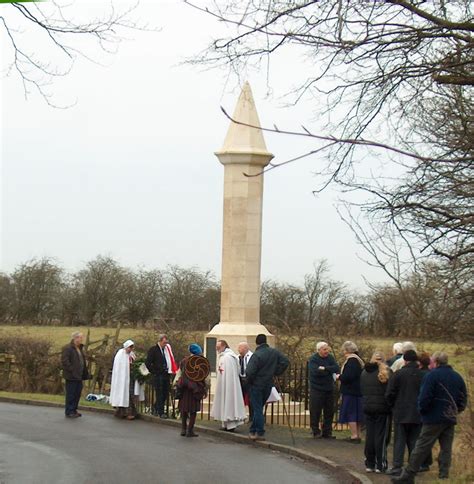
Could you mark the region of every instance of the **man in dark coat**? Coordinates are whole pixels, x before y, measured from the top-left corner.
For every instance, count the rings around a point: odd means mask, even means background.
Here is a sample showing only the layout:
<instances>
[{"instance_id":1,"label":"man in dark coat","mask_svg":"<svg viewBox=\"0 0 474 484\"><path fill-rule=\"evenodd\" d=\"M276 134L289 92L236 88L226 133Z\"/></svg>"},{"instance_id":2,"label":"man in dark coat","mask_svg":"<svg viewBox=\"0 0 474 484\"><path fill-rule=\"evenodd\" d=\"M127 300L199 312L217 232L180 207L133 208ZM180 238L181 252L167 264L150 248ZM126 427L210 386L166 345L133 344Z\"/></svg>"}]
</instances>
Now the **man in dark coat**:
<instances>
[{"instance_id":1,"label":"man in dark coat","mask_svg":"<svg viewBox=\"0 0 474 484\"><path fill-rule=\"evenodd\" d=\"M249 361L246 371L247 380L249 387L250 401L253 411L253 415L249 437L253 440L265 440L264 435L264 419L263 410L266 402L270 395L273 384L274 377L283 374L289 364L288 359L277 350L268 346L266 335L260 333L256 339L257 348Z\"/></svg>"},{"instance_id":2,"label":"man in dark coat","mask_svg":"<svg viewBox=\"0 0 474 484\"><path fill-rule=\"evenodd\" d=\"M155 403L155 407L152 414L166 420L167 416L165 412L165 404L168 399L170 383L170 379L168 366L165 354L165 348L168 343L168 339L165 334L161 334L158 339L158 343L148 350L147 356L145 364L153 377L152 381L155 389L156 398Z\"/></svg>"},{"instance_id":3,"label":"man in dark coat","mask_svg":"<svg viewBox=\"0 0 474 484\"><path fill-rule=\"evenodd\" d=\"M421 431L421 418L417 404L420 389L424 374L419 367L417 353L413 350L409 350L402 356L406 364L399 371L395 372L388 385L386 393L386 399L392 410L394 426L393 466L387 473L391 475L398 475L402 473L404 459L405 447L408 447L408 455L410 456L415 446L416 441Z\"/></svg>"},{"instance_id":4,"label":"man in dark coat","mask_svg":"<svg viewBox=\"0 0 474 484\"><path fill-rule=\"evenodd\" d=\"M89 379L85 356L83 349L83 335L79 332L74 332L70 343L63 348L61 357L61 361L63 372L63 376L65 380L65 416L68 418L75 418L83 416L77 410L83 387L83 380Z\"/></svg>"},{"instance_id":5,"label":"man in dark coat","mask_svg":"<svg viewBox=\"0 0 474 484\"><path fill-rule=\"evenodd\" d=\"M309 361L310 404L310 422L313 436L316 438L334 438L332 435L332 428L334 413L334 400L335 374L339 374L340 368L332 355L330 355L330 346L325 342L318 342L316 346L317 353L313 354ZM320 429L320 423L321 413L323 413L323 418L322 433Z\"/></svg>"},{"instance_id":6,"label":"man in dark coat","mask_svg":"<svg viewBox=\"0 0 474 484\"><path fill-rule=\"evenodd\" d=\"M448 356L443 352L437 352L432 356L436 367L424 377L418 400L418 407L421 415L422 425L421 432L409 460L408 466L404 470L400 476L392 477L392 482L408 484L413 484L415 477L421 466L431 451L434 444L438 439L440 446L440 450L438 458L439 468L439 479L449 479L449 471L451 463L451 457L454 434L454 428L457 422L457 414L465 409L467 402L467 392L466 385L462 377L448 365Z\"/></svg>"}]
</instances>

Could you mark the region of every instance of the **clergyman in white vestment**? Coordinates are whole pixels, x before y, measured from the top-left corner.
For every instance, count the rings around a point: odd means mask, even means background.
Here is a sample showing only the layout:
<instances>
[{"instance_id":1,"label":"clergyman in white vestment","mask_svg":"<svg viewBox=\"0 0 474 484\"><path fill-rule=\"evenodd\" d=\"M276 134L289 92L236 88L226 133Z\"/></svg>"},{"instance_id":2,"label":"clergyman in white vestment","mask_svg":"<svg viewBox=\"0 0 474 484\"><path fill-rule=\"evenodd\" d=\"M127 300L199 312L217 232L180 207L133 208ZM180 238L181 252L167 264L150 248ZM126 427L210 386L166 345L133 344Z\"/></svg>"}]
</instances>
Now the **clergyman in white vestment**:
<instances>
[{"instance_id":1,"label":"clergyman in white vestment","mask_svg":"<svg viewBox=\"0 0 474 484\"><path fill-rule=\"evenodd\" d=\"M143 400L141 385L136 381L131 378L131 367L136 357L133 351L134 345L133 340L128 340L123 343L123 348L116 353L114 360L112 372L112 378L110 392L110 404L116 408L115 416L121 418L126 418L133 421L137 414L135 403L135 396L138 395L139 400Z\"/></svg>"},{"instance_id":2,"label":"clergyman in white vestment","mask_svg":"<svg viewBox=\"0 0 474 484\"><path fill-rule=\"evenodd\" d=\"M217 367L217 382L212 409L211 410L211 417L216 420L221 421L223 429L227 431L234 431L237 426L241 425L245 422L246 414L243 396L239 377L240 369L238 356L230 349L225 341L219 340L216 345L218 354Z\"/></svg>"}]
</instances>

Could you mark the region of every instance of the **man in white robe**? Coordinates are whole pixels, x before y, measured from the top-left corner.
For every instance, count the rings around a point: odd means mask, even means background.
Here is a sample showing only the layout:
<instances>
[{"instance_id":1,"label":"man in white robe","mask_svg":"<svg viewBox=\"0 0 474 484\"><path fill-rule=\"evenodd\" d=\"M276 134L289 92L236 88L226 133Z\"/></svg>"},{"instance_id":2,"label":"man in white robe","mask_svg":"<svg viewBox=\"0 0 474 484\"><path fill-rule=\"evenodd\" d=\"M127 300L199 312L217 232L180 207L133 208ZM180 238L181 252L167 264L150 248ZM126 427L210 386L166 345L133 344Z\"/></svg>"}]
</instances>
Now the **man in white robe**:
<instances>
[{"instance_id":1,"label":"man in white robe","mask_svg":"<svg viewBox=\"0 0 474 484\"><path fill-rule=\"evenodd\" d=\"M128 340L123 343L123 348L118 351L115 356L113 365L111 386L110 393L110 404L116 408L115 416L119 418L126 418L131 421L136 418L137 413L135 405L135 394L140 394L139 388L136 388L136 382L131 377L131 367L136 357L133 351L134 345L133 340Z\"/></svg>"},{"instance_id":2,"label":"man in white robe","mask_svg":"<svg viewBox=\"0 0 474 484\"><path fill-rule=\"evenodd\" d=\"M228 431L234 431L237 426L241 425L245 422L246 414L243 396L239 376L240 372L239 359L237 355L229 348L227 343L223 340L219 340L216 345L216 349L218 353L217 370L217 382L211 414L212 418L221 421L223 430Z\"/></svg>"}]
</instances>

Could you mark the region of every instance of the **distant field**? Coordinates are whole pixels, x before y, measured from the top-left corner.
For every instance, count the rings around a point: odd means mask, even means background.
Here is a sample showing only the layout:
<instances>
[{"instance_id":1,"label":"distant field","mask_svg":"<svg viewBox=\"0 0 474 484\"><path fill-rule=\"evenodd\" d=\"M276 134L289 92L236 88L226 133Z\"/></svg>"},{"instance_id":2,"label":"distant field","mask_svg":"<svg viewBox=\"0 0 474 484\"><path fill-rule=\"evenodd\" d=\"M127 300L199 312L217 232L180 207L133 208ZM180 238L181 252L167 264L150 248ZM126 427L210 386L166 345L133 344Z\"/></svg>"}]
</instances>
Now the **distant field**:
<instances>
[{"instance_id":1,"label":"distant field","mask_svg":"<svg viewBox=\"0 0 474 484\"><path fill-rule=\"evenodd\" d=\"M86 335L88 327L73 327L51 326L16 326L4 325L0 327L0 335L4 334L15 335L26 335L42 339L51 340L55 348L59 349L70 341L72 332L77 331L82 331ZM120 340L132 339L143 336L147 334L153 334L154 332L150 330L125 328L120 331ZM90 337L91 341L99 340L106 334L113 336L116 330L115 328L99 327L90 327Z\"/></svg>"},{"instance_id":2,"label":"distant field","mask_svg":"<svg viewBox=\"0 0 474 484\"><path fill-rule=\"evenodd\" d=\"M3 334L27 335L38 338L51 340L55 348L60 348L69 341L73 331L81 331L86 335L88 327L41 326L22 326L0 325L0 336ZM446 351L449 355L453 365L469 366L474 364L474 344L469 344L457 345L450 342L442 342L438 341L434 342L414 339L418 349L427 351L430 353L441 350ZM391 355L391 350L394 340L393 338L377 338L365 336L364 337L354 338L355 343L370 345L383 351L387 357ZM154 330L123 328L120 333L120 340L131 339L156 334ZM99 340L106 334L113 336L115 333L115 328L109 327L90 327L91 341ZM318 339L316 334L315 336L309 336L305 342L305 349L307 348L308 355L312 352ZM339 352L339 348L333 348L336 354ZM345 338L338 338L342 340Z\"/></svg>"}]
</instances>

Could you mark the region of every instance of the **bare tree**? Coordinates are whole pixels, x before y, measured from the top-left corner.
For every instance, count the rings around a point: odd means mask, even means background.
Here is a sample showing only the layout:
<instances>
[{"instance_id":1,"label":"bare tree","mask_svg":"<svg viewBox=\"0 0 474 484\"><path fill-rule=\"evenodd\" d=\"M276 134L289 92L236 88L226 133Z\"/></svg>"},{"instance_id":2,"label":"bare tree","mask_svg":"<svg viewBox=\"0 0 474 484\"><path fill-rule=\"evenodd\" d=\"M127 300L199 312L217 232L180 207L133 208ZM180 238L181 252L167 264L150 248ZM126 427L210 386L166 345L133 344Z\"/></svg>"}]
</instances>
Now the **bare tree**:
<instances>
[{"instance_id":1,"label":"bare tree","mask_svg":"<svg viewBox=\"0 0 474 484\"><path fill-rule=\"evenodd\" d=\"M94 61L98 52L109 54L115 53L120 42L124 39L123 32L129 29L144 29L133 18L133 13L138 4L119 9L112 3L102 5L98 14L90 11L85 14L80 2L67 2L63 0L53 0L48 2L16 3L2 6L0 17L1 34L3 38L5 59L8 64L5 68L8 75L15 74L21 80L26 96L36 91L51 105L55 105L50 87L55 78L65 76L72 70L75 60L80 57Z\"/></svg>"},{"instance_id":2,"label":"bare tree","mask_svg":"<svg viewBox=\"0 0 474 484\"><path fill-rule=\"evenodd\" d=\"M125 290L125 283L127 276L126 270L119 265L112 257L98 256L97 258L87 263L86 268L80 271L77 276L81 295L81 312L86 323L90 324L99 323L102 325L106 325L113 320L122 316Z\"/></svg>"},{"instance_id":3,"label":"bare tree","mask_svg":"<svg viewBox=\"0 0 474 484\"><path fill-rule=\"evenodd\" d=\"M325 189L330 184L336 184L343 190L343 199L350 202L352 191L364 192L369 197L357 206L374 230L352 224L354 231L362 228L366 232L358 235L374 261L385 269L393 240L389 236L386 247L378 243L378 237L388 232L407 248L410 266L398 269L397 279L412 269L421 258L433 256L450 264L451 270L460 273L460 280L474 267L474 207L473 202L474 126L472 89L474 85L474 36L473 5L470 0L455 1L389 0L377 2L329 0L321 1L299 0L206 1L188 0L188 4L228 25L227 36L216 39L194 62L229 67L236 73L245 72L247 66L267 67L271 76L271 59L290 48L297 54L304 53L309 76L291 79L296 86L288 92L291 102L315 102L315 111L331 120L323 133L304 127L300 130L282 130L275 126L263 129L285 135L296 135L315 140L315 149L271 165L265 170L271 170L307 156L318 156L317 172L320 180L315 192ZM377 153L385 158L382 170L375 163Z\"/></svg>"},{"instance_id":4,"label":"bare tree","mask_svg":"<svg viewBox=\"0 0 474 484\"><path fill-rule=\"evenodd\" d=\"M164 276L162 272L158 270L147 270L141 269L136 272L130 272L125 280L124 297L124 317L134 324L141 323L143 324L154 319L160 314L160 310L163 303L163 282Z\"/></svg>"},{"instance_id":5,"label":"bare tree","mask_svg":"<svg viewBox=\"0 0 474 484\"><path fill-rule=\"evenodd\" d=\"M22 264L15 269L11 277L13 282L14 294L14 317L17 322L22 323L45 324L50 323L53 319L58 317L58 305L59 295L62 284L62 280L63 270L51 258L44 258L40 259L34 259Z\"/></svg>"}]
</instances>

